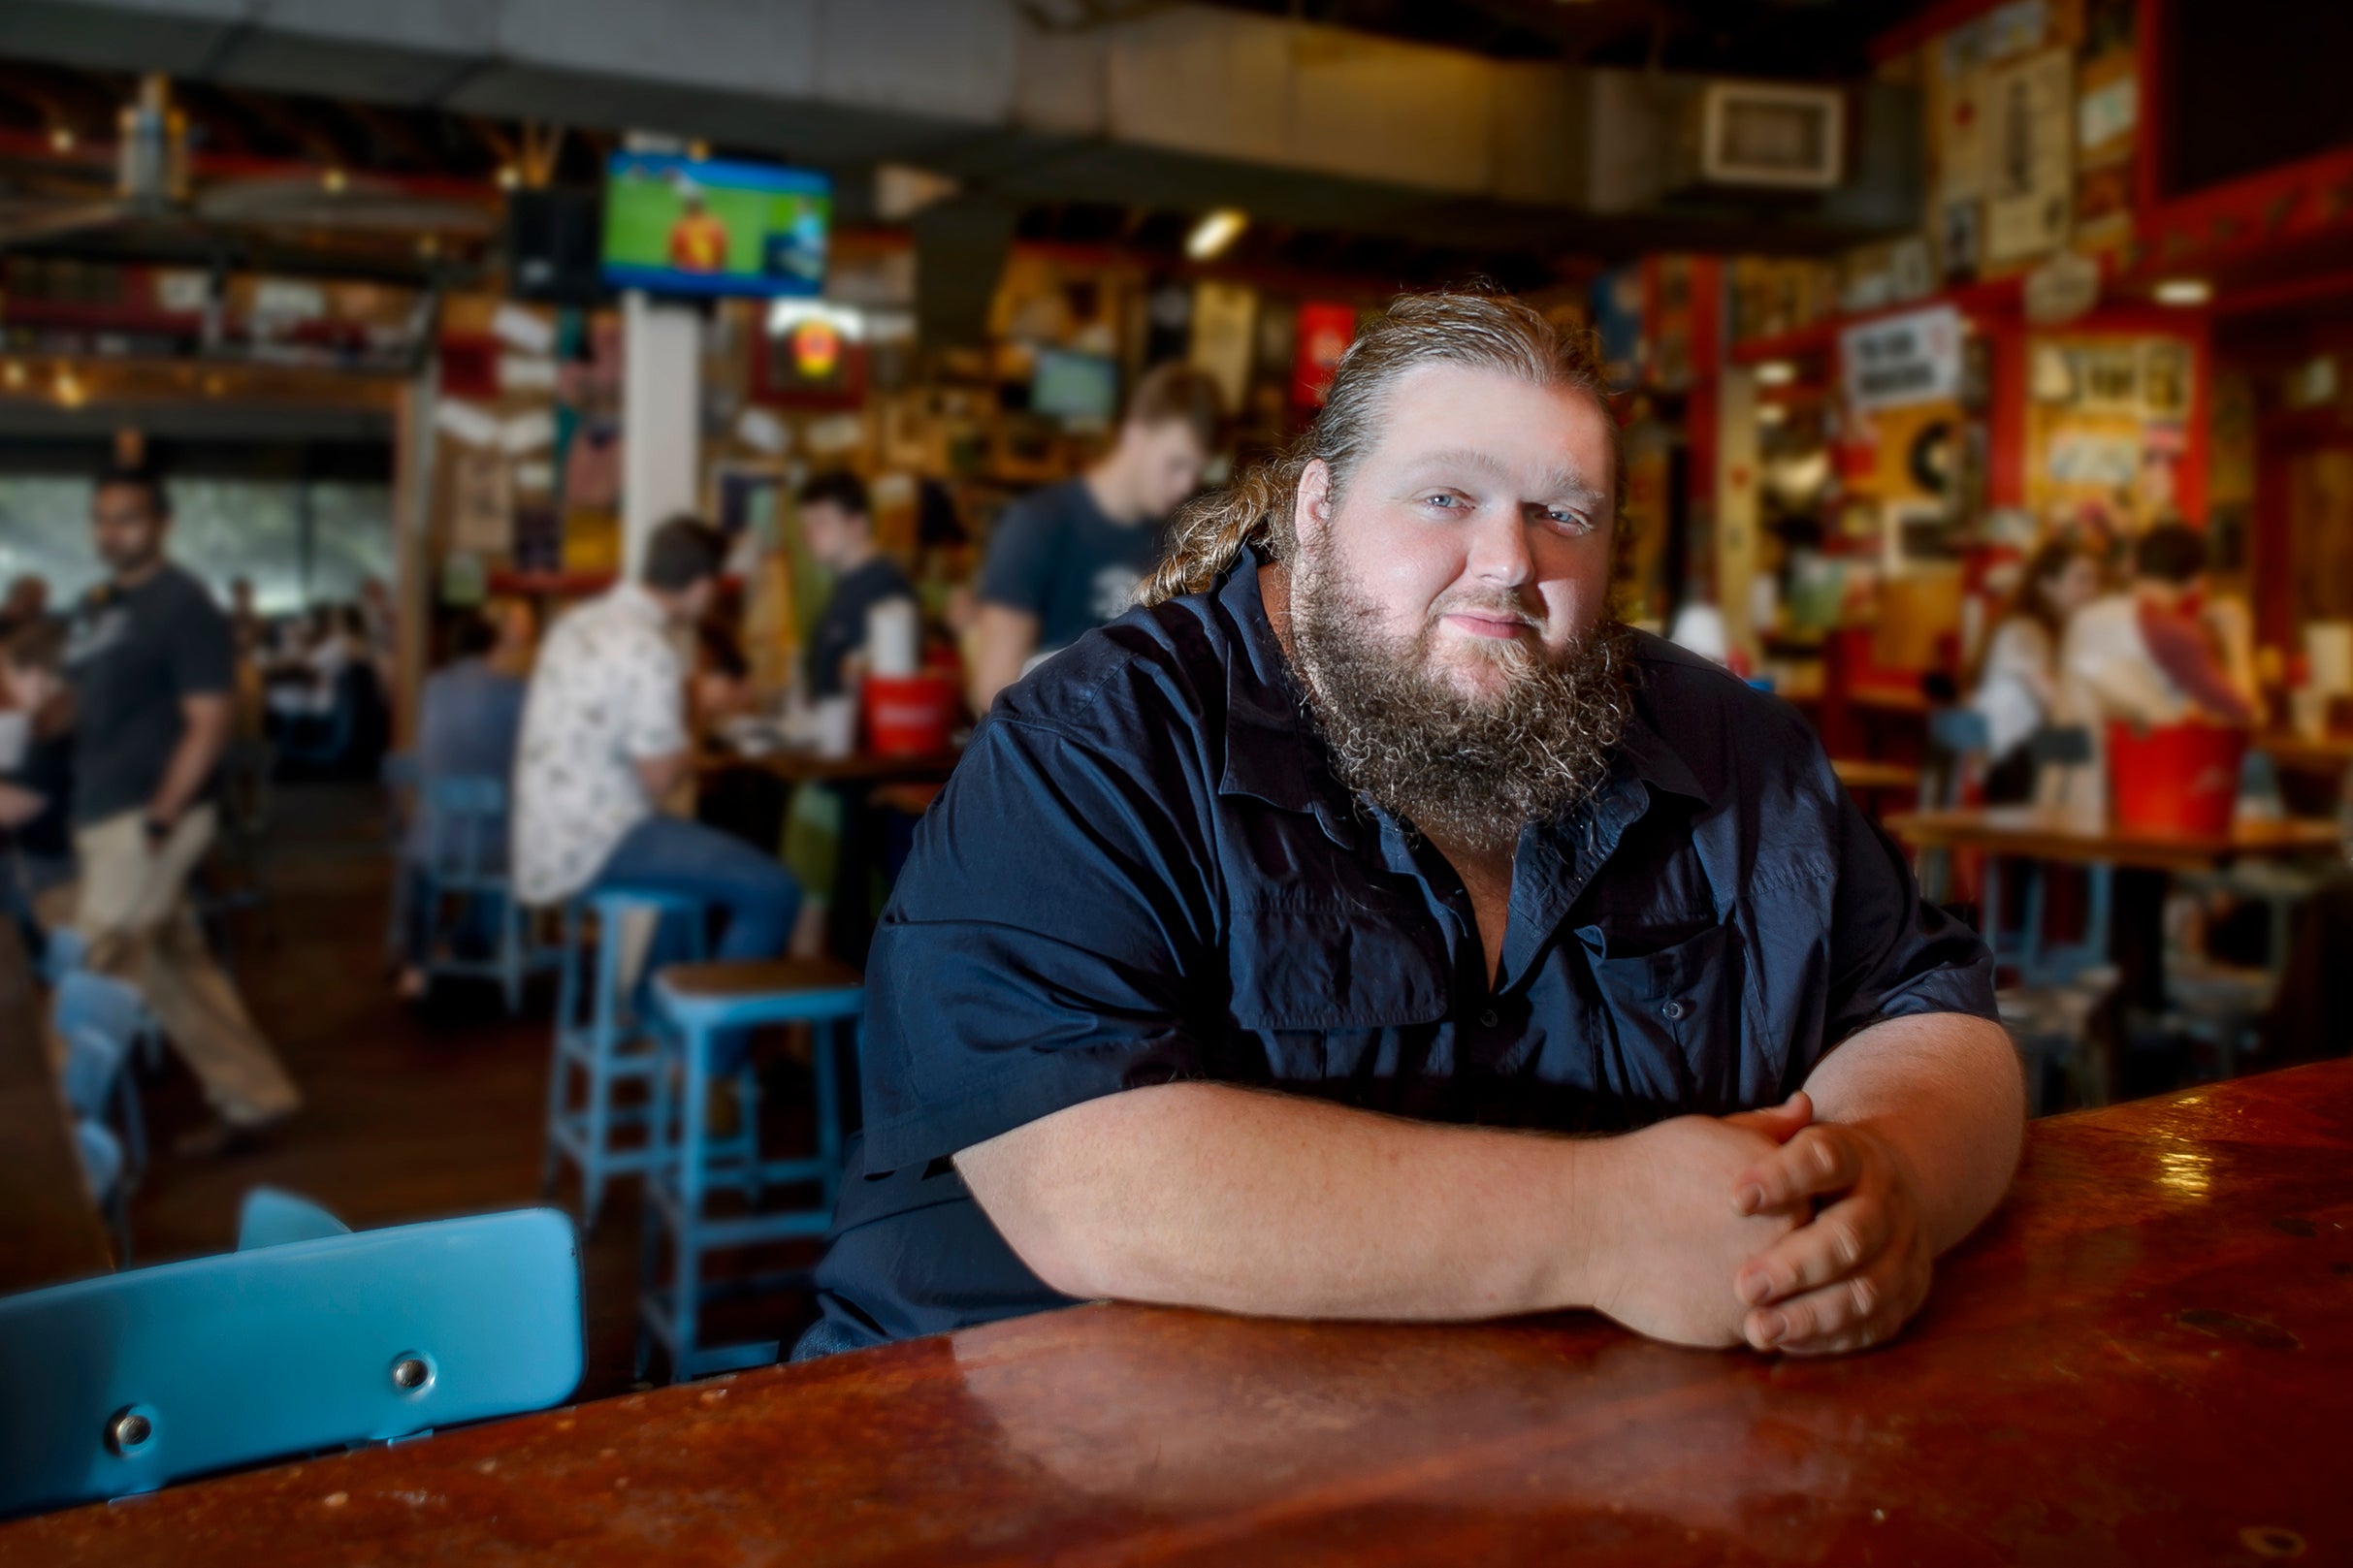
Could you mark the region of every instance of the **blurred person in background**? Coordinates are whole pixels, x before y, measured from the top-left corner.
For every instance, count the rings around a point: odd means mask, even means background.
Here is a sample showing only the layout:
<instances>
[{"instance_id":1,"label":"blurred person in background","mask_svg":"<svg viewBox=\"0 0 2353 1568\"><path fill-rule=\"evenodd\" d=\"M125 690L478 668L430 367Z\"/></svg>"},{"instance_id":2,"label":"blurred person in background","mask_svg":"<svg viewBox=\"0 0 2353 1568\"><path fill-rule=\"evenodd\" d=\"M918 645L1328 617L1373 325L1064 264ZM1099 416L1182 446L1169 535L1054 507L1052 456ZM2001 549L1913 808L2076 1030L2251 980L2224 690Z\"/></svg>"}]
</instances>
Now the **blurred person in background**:
<instances>
[{"instance_id":1,"label":"blurred person in background","mask_svg":"<svg viewBox=\"0 0 2353 1568\"><path fill-rule=\"evenodd\" d=\"M516 607L495 607L459 624L455 640L456 660L429 677L422 689L416 750L420 794L439 779L487 778L505 784L511 779L522 720L531 649L531 624L528 612ZM425 868L432 857L431 827L422 810L413 814L404 843L403 875L409 877L406 966L400 976L399 991L403 1000L420 1000L428 990L427 962L436 924L425 888ZM499 863L503 864L508 834L503 820L492 832Z\"/></svg>"},{"instance_id":2,"label":"blurred person in background","mask_svg":"<svg viewBox=\"0 0 2353 1568\"><path fill-rule=\"evenodd\" d=\"M382 578L369 574L360 583L356 604L344 607L351 612L345 623L346 633L356 638L355 651L374 671L376 689L387 702L398 685L398 650L400 630L398 610L388 587Z\"/></svg>"},{"instance_id":3,"label":"blurred person in background","mask_svg":"<svg viewBox=\"0 0 2353 1568\"><path fill-rule=\"evenodd\" d=\"M23 574L11 581L4 599L0 599L0 640L5 638L20 627L45 618L48 612L48 586L45 579L35 574Z\"/></svg>"},{"instance_id":4,"label":"blurred person in background","mask_svg":"<svg viewBox=\"0 0 2353 1568\"><path fill-rule=\"evenodd\" d=\"M41 921L35 917L45 896L73 883L75 869L70 815L72 775L71 712L61 674L66 632L63 623L43 615L16 626L0 642L0 675L5 677L5 705L0 705L0 908L16 918L35 957L44 944Z\"/></svg>"},{"instance_id":5,"label":"blurred person in background","mask_svg":"<svg viewBox=\"0 0 2353 1568\"><path fill-rule=\"evenodd\" d=\"M687 722L687 670L672 638L704 620L728 553L725 534L699 519L681 515L662 524L647 543L640 575L571 610L549 630L531 682L516 764L511 848L514 892L529 905L552 904L597 885L678 892L725 909L728 917L716 953L721 958L772 957L784 952L800 900L798 884L773 857L725 832L663 813L662 804L690 778L693 757Z\"/></svg>"},{"instance_id":6,"label":"blurred person in background","mask_svg":"<svg viewBox=\"0 0 2353 1568\"><path fill-rule=\"evenodd\" d=\"M2095 724L2113 717L2147 723L2171 723L2194 714L2217 722L2243 726L2254 719L2254 693L2240 685L2226 655L2227 632L2208 603L2208 547L2202 531L2174 521L2151 526L2134 548L2134 578L2126 591L2097 599L2081 608L2069 624L2061 654L2062 702L2071 721Z\"/></svg>"},{"instance_id":7,"label":"blurred person in background","mask_svg":"<svg viewBox=\"0 0 2353 1568\"><path fill-rule=\"evenodd\" d=\"M816 475L802 486L797 498L803 537L809 555L831 575L830 592L812 628L807 645L806 689L813 701L845 693L851 662L865 647L867 611L874 605L894 598L915 599L915 590L900 567L883 552L875 539L866 485L854 474L837 470Z\"/></svg>"},{"instance_id":8,"label":"blurred person in background","mask_svg":"<svg viewBox=\"0 0 2353 1568\"><path fill-rule=\"evenodd\" d=\"M1112 451L1080 477L1032 494L1010 506L996 526L979 585L980 609L973 635L967 692L976 715L985 715L999 693L1039 661L1125 611L1161 553L1166 518L1196 490L1216 439L1221 408L1215 385L1203 371L1170 363L1145 373L1135 390Z\"/></svg>"},{"instance_id":9,"label":"blurred person in background","mask_svg":"<svg viewBox=\"0 0 2353 1568\"><path fill-rule=\"evenodd\" d=\"M74 821L79 876L72 921L89 944L90 967L132 981L202 1085L218 1121L179 1143L183 1153L218 1152L293 1112L301 1097L211 956L185 899L185 884L215 835L214 776L232 726L233 637L228 620L203 584L165 556L172 514L162 483L148 470L117 468L101 475L93 493L92 519L96 547L112 575L82 596L72 617L64 664L70 681L75 751Z\"/></svg>"},{"instance_id":10,"label":"blurred person in background","mask_svg":"<svg viewBox=\"0 0 2353 1568\"><path fill-rule=\"evenodd\" d=\"M2024 801L2032 792L2032 762L2025 750L2025 742L2048 720L2058 697L2060 649L2071 618L2098 595L2101 585L2097 560L2089 551L2071 539L2045 543L2028 560L2015 591L1988 637L1968 704L1986 720L1991 773L1986 784L1989 801Z\"/></svg>"}]
</instances>

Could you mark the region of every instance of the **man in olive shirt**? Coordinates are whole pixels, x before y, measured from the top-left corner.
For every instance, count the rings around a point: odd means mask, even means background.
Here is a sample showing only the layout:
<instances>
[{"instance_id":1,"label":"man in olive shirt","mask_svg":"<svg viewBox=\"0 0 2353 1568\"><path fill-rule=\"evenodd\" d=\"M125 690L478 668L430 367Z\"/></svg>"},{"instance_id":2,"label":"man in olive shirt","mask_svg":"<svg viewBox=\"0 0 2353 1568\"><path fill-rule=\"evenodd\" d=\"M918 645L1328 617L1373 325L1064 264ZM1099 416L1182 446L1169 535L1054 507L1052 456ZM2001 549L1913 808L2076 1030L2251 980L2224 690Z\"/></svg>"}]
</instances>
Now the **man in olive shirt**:
<instances>
[{"instance_id":1,"label":"man in olive shirt","mask_svg":"<svg viewBox=\"0 0 2353 1568\"><path fill-rule=\"evenodd\" d=\"M185 883L214 837L214 775L232 724L233 641L229 622L200 581L165 558L171 509L161 482L144 470L115 469L99 478L92 500L93 536L112 577L88 592L74 610L65 662L73 692L76 754L73 824L81 877L73 922L90 944L91 966L135 982L177 1049L202 1082L220 1124L187 1141L189 1150L205 1152L283 1118L300 1104L300 1094L251 1022L229 979L213 962L185 901Z\"/></svg>"}]
</instances>

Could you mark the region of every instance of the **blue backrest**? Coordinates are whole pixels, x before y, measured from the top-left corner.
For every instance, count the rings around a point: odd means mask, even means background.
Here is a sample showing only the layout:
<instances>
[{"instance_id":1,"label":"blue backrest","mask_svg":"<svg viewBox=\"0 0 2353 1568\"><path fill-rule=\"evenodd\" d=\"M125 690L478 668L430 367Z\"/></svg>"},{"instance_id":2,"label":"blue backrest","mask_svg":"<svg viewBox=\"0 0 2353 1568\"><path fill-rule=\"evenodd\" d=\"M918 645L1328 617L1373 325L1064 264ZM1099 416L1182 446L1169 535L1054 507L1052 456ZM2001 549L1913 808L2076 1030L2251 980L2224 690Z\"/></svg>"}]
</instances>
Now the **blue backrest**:
<instances>
[{"instance_id":1,"label":"blue backrest","mask_svg":"<svg viewBox=\"0 0 2353 1568\"><path fill-rule=\"evenodd\" d=\"M569 1218L552 1209L522 1210L350 1233L315 1205L264 1190L248 1199L240 1251L88 1279L0 1299L0 1515L138 1492L214 1470L550 1406L570 1394L582 1371L583 1336L578 1245Z\"/></svg>"},{"instance_id":2,"label":"blue backrest","mask_svg":"<svg viewBox=\"0 0 2353 1568\"><path fill-rule=\"evenodd\" d=\"M51 1022L59 1037L69 1041L87 1030L103 1035L126 1051L151 1027L151 1019L138 991L125 981L82 969L60 976L51 1000Z\"/></svg>"},{"instance_id":3,"label":"blue backrest","mask_svg":"<svg viewBox=\"0 0 2353 1568\"><path fill-rule=\"evenodd\" d=\"M498 875L504 864L507 796L504 781L492 777L444 777L428 781L424 789L426 865L433 874L445 880L463 881Z\"/></svg>"}]
</instances>

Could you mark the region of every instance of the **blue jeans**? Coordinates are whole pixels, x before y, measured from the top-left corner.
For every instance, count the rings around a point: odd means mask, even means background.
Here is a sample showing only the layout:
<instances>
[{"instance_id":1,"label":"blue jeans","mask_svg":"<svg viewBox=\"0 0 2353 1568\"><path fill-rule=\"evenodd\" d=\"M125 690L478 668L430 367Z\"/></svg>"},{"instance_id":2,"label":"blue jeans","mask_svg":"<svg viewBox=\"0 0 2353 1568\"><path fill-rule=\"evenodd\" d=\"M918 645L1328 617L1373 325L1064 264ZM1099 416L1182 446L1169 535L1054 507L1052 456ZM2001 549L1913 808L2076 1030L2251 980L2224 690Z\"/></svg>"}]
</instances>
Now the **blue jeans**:
<instances>
[{"instance_id":1,"label":"blue jeans","mask_svg":"<svg viewBox=\"0 0 2353 1568\"><path fill-rule=\"evenodd\" d=\"M687 895L725 911L727 918L713 956L724 960L778 957L787 950L802 895L797 881L779 862L738 839L696 822L658 814L637 822L612 850L588 890L641 889Z\"/></svg>"}]
</instances>

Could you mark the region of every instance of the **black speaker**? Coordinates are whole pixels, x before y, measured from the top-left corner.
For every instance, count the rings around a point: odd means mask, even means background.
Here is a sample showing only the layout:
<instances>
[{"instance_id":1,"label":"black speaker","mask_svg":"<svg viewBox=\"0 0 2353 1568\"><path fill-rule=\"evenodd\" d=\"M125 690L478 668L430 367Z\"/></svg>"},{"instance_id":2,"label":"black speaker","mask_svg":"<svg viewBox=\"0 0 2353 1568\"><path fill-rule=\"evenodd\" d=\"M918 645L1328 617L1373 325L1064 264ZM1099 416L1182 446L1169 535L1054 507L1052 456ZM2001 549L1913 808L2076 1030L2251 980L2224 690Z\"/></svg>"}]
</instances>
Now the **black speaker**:
<instances>
[{"instance_id":1,"label":"black speaker","mask_svg":"<svg viewBox=\"0 0 2353 1568\"><path fill-rule=\"evenodd\" d=\"M600 192L553 188L509 193L507 237L510 261L510 292L516 299L593 307L613 298L601 272L602 204Z\"/></svg>"}]
</instances>

